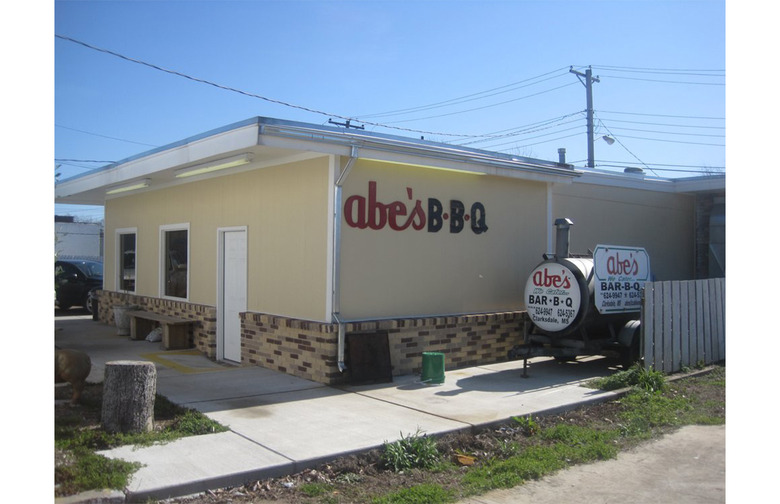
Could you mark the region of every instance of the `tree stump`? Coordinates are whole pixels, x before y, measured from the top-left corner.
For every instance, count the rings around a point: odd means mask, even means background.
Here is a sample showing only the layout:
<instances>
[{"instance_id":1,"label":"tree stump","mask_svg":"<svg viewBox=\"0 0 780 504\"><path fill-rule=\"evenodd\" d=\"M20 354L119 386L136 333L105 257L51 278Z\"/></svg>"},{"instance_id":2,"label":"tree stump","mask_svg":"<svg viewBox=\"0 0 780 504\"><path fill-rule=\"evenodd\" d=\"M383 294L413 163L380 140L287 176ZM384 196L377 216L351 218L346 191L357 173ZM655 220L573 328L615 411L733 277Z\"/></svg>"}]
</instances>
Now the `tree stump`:
<instances>
[{"instance_id":1,"label":"tree stump","mask_svg":"<svg viewBox=\"0 0 780 504\"><path fill-rule=\"evenodd\" d=\"M142 361L112 361L106 363L104 380L101 421L104 430L108 432L136 433L149 431L153 429L153 422L154 406L156 391L156 368L152 362Z\"/></svg>"}]
</instances>

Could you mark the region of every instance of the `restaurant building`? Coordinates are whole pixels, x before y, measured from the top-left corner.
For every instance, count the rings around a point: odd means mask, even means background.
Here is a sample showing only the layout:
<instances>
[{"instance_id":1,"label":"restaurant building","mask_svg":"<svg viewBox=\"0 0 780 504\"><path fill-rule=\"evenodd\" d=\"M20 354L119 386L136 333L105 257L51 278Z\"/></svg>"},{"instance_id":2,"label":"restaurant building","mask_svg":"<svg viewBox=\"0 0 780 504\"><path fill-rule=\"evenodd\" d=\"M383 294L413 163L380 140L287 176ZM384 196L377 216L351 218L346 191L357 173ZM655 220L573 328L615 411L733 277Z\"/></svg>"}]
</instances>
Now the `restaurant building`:
<instances>
[{"instance_id":1,"label":"restaurant building","mask_svg":"<svg viewBox=\"0 0 780 504\"><path fill-rule=\"evenodd\" d=\"M703 274L696 256L707 241L706 230L716 199L725 195L723 176L688 179L649 178L644 174L578 170L569 165L403 137L257 117L171 144L58 183L55 190L56 203L96 204L105 206L104 288L99 299L99 321L113 323L113 305L131 303L147 311L191 319L190 344L212 359L270 368L327 384L420 372L422 351L444 352L448 369L506 360L507 351L519 341L525 317L523 290L528 274L554 246L554 219L561 217L572 219L571 250L582 254L602 243L644 247L650 256L655 279L691 279Z\"/></svg>"}]
</instances>

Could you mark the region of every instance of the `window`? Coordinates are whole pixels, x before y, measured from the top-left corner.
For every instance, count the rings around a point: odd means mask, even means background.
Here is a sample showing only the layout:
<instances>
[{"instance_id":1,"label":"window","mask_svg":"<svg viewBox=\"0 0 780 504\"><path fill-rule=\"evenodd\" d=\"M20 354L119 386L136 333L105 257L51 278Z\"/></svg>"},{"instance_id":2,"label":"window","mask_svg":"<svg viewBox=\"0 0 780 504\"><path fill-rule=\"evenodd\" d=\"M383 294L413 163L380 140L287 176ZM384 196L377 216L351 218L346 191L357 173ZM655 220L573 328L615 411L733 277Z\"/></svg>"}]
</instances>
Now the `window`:
<instances>
[{"instance_id":1,"label":"window","mask_svg":"<svg viewBox=\"0 0 780 504\"><path fill-rule=\"evenodd\" d=\"M161 226L161 292L164 297L188 298L188 264L189 246L188 242L189 226L185 225Z\"/></svg>"},{"instance_id":2,"label":"window","mask_svg":"<svg viewBox=\"0 0 780 504\"><path fill-rule=\"evenodd\" d=\"M117 244L116 248L117 254L117 283L119 291L135 292L136 288L136 229L117 229Z\"/></svg>"}]
</instances>

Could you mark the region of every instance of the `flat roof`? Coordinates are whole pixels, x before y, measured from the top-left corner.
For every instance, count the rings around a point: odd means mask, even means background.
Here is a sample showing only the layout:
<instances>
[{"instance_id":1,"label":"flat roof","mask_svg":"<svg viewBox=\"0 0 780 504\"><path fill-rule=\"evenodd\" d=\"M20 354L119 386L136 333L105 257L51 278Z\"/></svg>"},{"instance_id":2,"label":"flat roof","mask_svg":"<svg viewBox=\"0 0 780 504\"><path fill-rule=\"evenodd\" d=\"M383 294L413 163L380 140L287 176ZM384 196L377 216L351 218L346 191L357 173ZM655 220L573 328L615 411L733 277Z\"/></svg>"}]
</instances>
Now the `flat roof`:
<instances>
[{"instance_id":1,"label":"flat roof","mask_svg":"<svg viewBox=\"0 0 780 504\"><path fill-rule=\"evenodd\" d=\"M258 116L201 133L121 160L57 182L55 186L55 201L61 203L103 205L110 196L105 193L111 187L139 182L146 184L142 190L153 190L183 183L300 160L332 155L348 156L415 166L437 168L556 183L570 183L574 180L602 185L619 185L654 190L681 192L695 192L706 187L725 187L725 177L700 177L681 179L662 179L615 172L575 169L571 165L415 138L371 132L360 129L311 124ZM192 165L214 161L242 153L251 155L251 162L244 166L184 180L175 177L175 171Z\"/></svg>"}]
</instances>

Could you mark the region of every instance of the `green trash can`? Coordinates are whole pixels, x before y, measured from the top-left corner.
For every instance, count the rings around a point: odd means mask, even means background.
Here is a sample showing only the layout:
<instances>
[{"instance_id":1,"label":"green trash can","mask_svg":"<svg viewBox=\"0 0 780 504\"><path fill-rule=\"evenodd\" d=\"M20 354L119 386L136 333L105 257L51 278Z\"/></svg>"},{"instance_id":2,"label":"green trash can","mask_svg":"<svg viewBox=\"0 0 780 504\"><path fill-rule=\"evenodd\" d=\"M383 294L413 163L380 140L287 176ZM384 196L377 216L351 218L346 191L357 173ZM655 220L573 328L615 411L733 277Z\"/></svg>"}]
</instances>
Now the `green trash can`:
<instances>
[{"instance_id":1,"label":"green trash can","mask_svg":"<svg viewBox=\"0 0 780 504\"><path fill-rule=\"evenodd\" d=\"M444 375L445 365L444 354L440 352L422 352L422 371L421 380L423 383L440 384L444 382Z\"/></svg>"}]
</instances>

